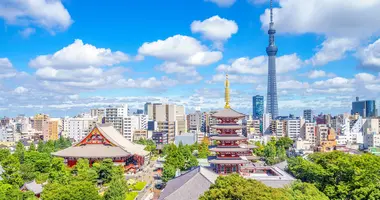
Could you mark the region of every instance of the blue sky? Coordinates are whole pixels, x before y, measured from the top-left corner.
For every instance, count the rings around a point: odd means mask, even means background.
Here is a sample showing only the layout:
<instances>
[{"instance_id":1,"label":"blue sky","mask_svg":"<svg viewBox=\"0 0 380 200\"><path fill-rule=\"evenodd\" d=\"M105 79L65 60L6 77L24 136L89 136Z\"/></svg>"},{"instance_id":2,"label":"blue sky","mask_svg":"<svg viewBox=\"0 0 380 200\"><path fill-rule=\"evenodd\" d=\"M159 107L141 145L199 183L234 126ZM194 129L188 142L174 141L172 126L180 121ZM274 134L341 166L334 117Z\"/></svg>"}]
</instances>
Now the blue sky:
<instances>
[{"instance_id":1,"label":"blue sky","mask_svg":"<svg viewBox=\"0 0 380 200\"><path fill-rule=\"evenodd\" d=\"M0 2L0 22L3 27L0 31L0 111L0 115L13 116L23 112L29 116L41 111L56 116L73 115L93 108L128 102L133 108L141 108L145 101L158 101L184 104L189 112L199 107L204 110L217 109L223 107L223 84L225 72L230 74L233 108L251 114L251 96L259 94L266 95L266 57L265 48L268 43L267 26L269 18L268 1L264 0L155 0L123 1L25 0L6 0ZM280 114L285 115L292 113L299 115L303 109L312 109L318 112L337 114L350 111L351 101L356 97L380 100L380 39L380 20L376 18L380 0L367 1L353 0L279 0L274 3L276 43L279 48L278 57L278 87Z\"/></svg>"}]
</instances>

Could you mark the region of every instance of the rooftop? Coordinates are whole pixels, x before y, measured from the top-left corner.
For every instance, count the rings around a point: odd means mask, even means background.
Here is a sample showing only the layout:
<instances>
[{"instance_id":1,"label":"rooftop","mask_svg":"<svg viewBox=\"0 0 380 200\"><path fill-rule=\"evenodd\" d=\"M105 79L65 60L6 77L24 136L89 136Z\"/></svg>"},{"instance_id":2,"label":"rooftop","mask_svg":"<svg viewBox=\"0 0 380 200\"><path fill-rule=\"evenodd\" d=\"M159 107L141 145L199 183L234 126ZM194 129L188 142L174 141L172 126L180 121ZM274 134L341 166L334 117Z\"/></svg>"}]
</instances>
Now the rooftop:
<instances>
[{"instance_id":1,"label":"rooftop","mask_svg":"<svg viewBox=\"0 0 380 200\"><path fill-rule=\"evenodd\" d=\"M231 147L215 147L217 148L213 148L209 149L210 151L217 152L245 152L250 150L247 148Z\"/></svg>"},{"instance_id":2,"label":"rooftop","mask_svg":"<svg viewBox=\"0 0 380 200\"><path fill-rule=\"evenodd\" d=\"M31 191L36 195L41 193L43 189L42 184L37 184L34 179L33 181L25 183L22 187L22 189L27 189L25 190Z\"/></svg>"},{"instance_id":3,"label":"rooftop","mask_svg":"<svg viewBox=\"0 0 380 200\"><path fill-rule=\"evenodd\" d=\"M210 186L214 183L218 176L216 173L210 170L203 167L198 167L184 174L169 181L159 197L159 200L177 200L181 199L192 200L197 200L204 192L208 190Z\"/></svg>"},{"instance_id":4,"label":"rooftop","mask_svg":"<svg viewBox=\"0 0 380 200\"><path fill-rule=\"evenodd\" d=\"M108 158L121 157L125 157L131 155L131 154L119 147L108 146L100 144L101 145L95 144L90 144L92 145L77 146L73 146L62 150L57 152L52 153L53 156L62 157L86 158Z\"/></svg>"},{"instance_id":5,"label":"rooftop","mask_svg":"<svg viewBox=\"0 0 380 200\"><path fill-rule=\"evenodd\" d=\"M234 110L230 108L225 108L225 109L217 111L216 113L212 114L212 117L221 118L241 118L245 117L245 115Z\"/></svg>"}]
</instances>

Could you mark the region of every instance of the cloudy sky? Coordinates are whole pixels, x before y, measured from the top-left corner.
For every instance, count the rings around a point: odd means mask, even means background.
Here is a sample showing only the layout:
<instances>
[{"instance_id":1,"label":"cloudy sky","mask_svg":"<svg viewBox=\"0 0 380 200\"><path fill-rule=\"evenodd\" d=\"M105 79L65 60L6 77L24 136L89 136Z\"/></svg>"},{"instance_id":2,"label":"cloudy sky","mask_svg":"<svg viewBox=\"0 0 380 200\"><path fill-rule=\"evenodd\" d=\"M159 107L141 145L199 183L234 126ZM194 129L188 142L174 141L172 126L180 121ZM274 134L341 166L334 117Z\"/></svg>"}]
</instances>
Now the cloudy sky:
<instances>
[{"instance_id":1,"label":"cloudy sky","mask_svg":"<svg viewBox=\"0 0 380 200\"><path fill-rule=\"evenodd\" d=\"M142 108L145 102L172 102L186 105L189 112L198 107L204 110L223 108L223 84L225 73L230 73L232 96L232 107L248 114L252 113L251 99L253 95L266 95L267 61L265 49L268 44L267 28L269 19L268 0L145 0L131 1L55 0L1 0L0 5L0 81L0 115L13 116L23 113L29 115L42 112L55 116L73 115L91 108L126 103L135 108ZM380 0L276 0L274 6L274 20L277 31L276 43L279 48L277 63L279 106L281 116L291 113L298 115L305 109L311 108L317 112L337 114L350 111L351 101L357 96L363 99L380 99L380 19L378 15L380 8Z\"/></svg>"}]
</instances>

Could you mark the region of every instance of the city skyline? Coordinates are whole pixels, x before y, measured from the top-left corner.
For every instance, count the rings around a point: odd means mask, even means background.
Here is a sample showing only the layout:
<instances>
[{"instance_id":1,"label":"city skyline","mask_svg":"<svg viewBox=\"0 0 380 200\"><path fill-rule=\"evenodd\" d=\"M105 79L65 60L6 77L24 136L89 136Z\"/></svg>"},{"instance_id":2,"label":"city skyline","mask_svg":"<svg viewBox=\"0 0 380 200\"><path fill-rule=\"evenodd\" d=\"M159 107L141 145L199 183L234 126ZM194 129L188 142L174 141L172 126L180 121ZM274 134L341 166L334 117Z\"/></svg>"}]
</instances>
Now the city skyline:
<instances>
[{"instance_id":1,"label":"city skyline","mask_svg":"<svg viewBox=\"0 0 380 200\"><path fill-rule=\"evenodd\" d=\"M34 15L34 7L21 2L9 4L15 11L23 11L16 15L0 12L0 21L4 28L0 32L0 69L1 100L0 115L13 116L24 114L31 116L37 113L46 113L52 116L71 116L93 108L126 103L133 109L142 108L145 102L170 102L184 105L190 113L198 106L203 110L214 110L224 106L223 89L224 74L228 72L231 85L231 106L235 109L248 114L252 112L252 95L266 96L267 74L267 57L264 49L268 44L269 1L232 1L228 4L218 0L208 1L195 1L175 2L168 6L161 2L148 3L142 2L121 3L57 1L53 4L45 1L39 6L60 15ZM277 61L279 115L295 114L301 116L304 109L334 114L351 112L351 103L357 95L362 99L379 101L380 83L378 55L380 22L376 20L377 10L380 6L380 1L361 3L362 9L358 10L355 6L339 9L346 4L339 1L311 1L307 3L327 8L315 14L316 10L299 0L278 1L274 5L274 21L277 30L276 43L280 48ZM352 19L363 12L367 13L363 19ZM0 2L0 11L4 8L8 1ZM357 0L350 0L350 4L359 4ZM328 10L340 11L329 14ZM84 14L83 9L92 10ZM105 13L101 18L97 13Z\"/></svg>"}]
</instances>

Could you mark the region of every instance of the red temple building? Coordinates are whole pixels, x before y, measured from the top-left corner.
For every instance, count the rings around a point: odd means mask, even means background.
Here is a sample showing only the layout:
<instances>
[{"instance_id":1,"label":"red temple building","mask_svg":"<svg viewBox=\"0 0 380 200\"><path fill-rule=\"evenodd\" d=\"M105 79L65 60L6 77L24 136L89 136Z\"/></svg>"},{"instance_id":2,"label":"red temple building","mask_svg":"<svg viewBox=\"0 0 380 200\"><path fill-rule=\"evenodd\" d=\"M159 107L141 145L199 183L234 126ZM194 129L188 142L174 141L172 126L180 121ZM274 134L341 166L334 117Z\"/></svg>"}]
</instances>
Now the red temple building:
<instances>
[{"instance_id":1,"label":"red temple building","mask_svg":"<svg viewBox=\"0 0 380 200\"><path fill-rule=\"evenodd\" d=\"M63 157L66 164L70 167L74 166L76 164L77 160L81 158L88 159L91 165L96 161L107 159L112 159L115 164L124 166L125 170L135 170L145 165L149 160L150 153L144 150L145 146L137 144L131 142L125 138L110 124L97 124L93 130L83 139L78 143L70 147L51 154L54 156Z\"/></svg>"},{"instance_id":2,"label":"red temple building","mask_svg":"<svg viewBox=\"0 0 380 200\"><path fill-rule=\"evenodd\" d=\"M217 158L209 161L213 166L215 171L220 174L227 174L236 172L236 173L240 172L242 167L250 164L251 162L248 160L255 158L252 154L251 148L255 147L247 144L247 138L241 135L244 126L237 123L245 117L245 115L234 110L230 108L229 101L229 85L228 76L227 74L225 84L225 99L226 103L224 109L218 111L211 116L217 119L217 124L211 127L216 130L217 136L213 136L209 139L216 141L216 147L209 150L215 153Z\"/></svg>"}]
</instances>

